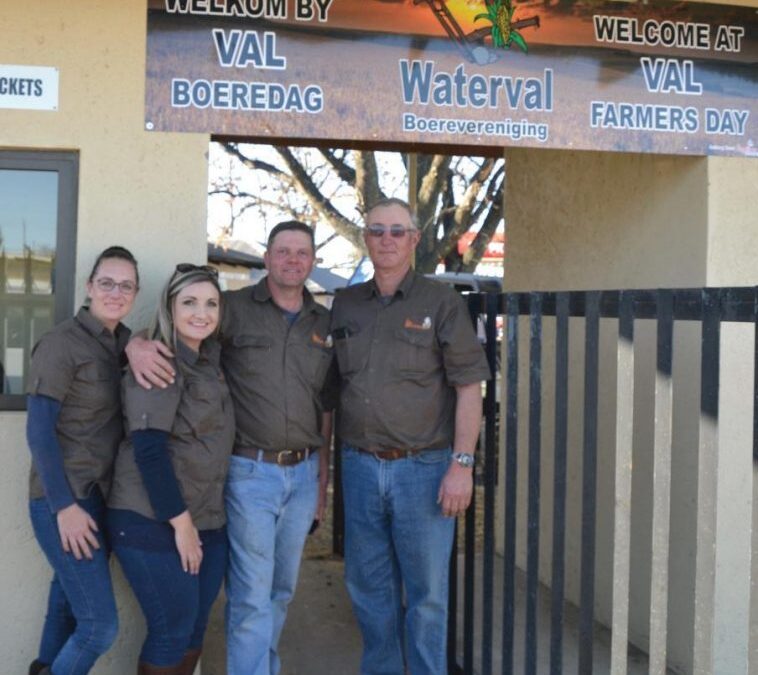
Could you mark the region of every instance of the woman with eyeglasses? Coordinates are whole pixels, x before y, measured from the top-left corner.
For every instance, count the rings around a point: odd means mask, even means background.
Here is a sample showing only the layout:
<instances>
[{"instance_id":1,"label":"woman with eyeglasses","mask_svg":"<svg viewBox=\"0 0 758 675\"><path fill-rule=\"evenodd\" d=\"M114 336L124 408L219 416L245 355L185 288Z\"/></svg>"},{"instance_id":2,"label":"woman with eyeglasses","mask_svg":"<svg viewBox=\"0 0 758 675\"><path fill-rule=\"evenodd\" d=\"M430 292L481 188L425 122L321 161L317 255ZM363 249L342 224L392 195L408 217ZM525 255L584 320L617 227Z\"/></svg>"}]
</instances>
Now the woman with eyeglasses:
<instances>
[{"instance_id":1,"label":"woman with eyeglasses","mask_svg":"<svg viewBox=\"0 0 758 675\"><path fill-rule=\"evenodd\" d=\"M54 572L38 656L30 667L29 674L78 675L88 673L100 655L107 651L117 635L118 621L108 562L109 547L103 537L105 529L105 507L116 453L123 436L120 390L124 351L130 332L121 322L131 309L139 286L137 262L129 250L116 246L105 249L97 258L87 282L88 305L81 308L74 318L63 322L41 338L32 352L28 390L27 438L32 457L30 484L30 516L35 535Z\"/></svg>"},{"instance_id":2,"label":"woman with eyeglasses","mask_svg":"<svg viewBox=\"0 0 758 675\"><path fill-rule=\"evenodd\" d=\"M184 264L178 265L162 293L151 336L172 350L176 378L166 389L143 389L129 371L123 381L123 401L127 435L119 451L108 509L108 528L113 548L146 618L148 632L140 654L138 673L144 675L191 675L198 660L210 609L220 589L226 565L227 545L223 492L234 436L233 406L220 366L220 348L214 337L219 326L221 297L215 268Z\"/></svg>"}]
</instances>

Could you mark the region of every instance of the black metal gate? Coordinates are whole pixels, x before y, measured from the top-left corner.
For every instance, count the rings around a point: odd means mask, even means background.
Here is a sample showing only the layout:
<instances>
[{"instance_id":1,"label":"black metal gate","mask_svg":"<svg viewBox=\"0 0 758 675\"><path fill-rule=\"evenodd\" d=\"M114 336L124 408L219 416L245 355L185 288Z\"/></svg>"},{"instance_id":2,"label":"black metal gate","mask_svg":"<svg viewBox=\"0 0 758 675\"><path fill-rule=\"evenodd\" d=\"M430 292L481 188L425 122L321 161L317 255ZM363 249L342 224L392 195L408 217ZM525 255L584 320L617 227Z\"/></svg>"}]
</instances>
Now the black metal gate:
<instances>
[{"instance_id":1,"label":"black metal gate","mask_svg":"<svg viewBox=\"0 0 758 675\"><path fill-rule=\"evenodd\" d=\"M667 673L667 600L670 526L674 335L677 322L694 322L699 328L699 414L697 447L692 448L697 460L696 574L693 583L693 612L675 619L691 623L691 671L699 673L714 673L714 578L718 440L714 425L719 416L720 339L723 322L758 322L758 288L707 288L646 290L472 294L468 298L472 320L484 324L488 360L499 377L487 383L484 404L485 417L474 499L463 521L462 552L456 544L450 563L451 584L448 659L450 674L577 673L609 672L624 675L634 659L644 663L644 672ZM650 449L653 463L649 628L651 638L645 652L636 653L629 640L632 454L635 376L635 327L643 319L655 323L654 434ZM604 319L614 320L615 348L615 456L612 617L608 620L609 664L597 665L598 624L595 609L598 502L598 427L601 326ZM583 352L581 438L581 461L581 516L578 528L567 525L567 488L569 484L570 353L577 347ZM753 374L752 463L758 463L758 330L748 351L740 357ZM546 491L552 499L549 578L540 580L541 514ZM541 463L545 458L543 395L548 389L552 400L552 482L542 485ZM577 606L566 602L567 545L577 547L580 560ZM343 553L338 452L335 461L335 553ZM519 466L519 417L526 415L526 466ZM523 570L517 566L518 518L524 519ZM570 340L570 321L582 322L582 345ZM550 354L545 350L544 319L551 322ZM503 322L504 358L501 366L498 318ZM542 360L551 357L552 377L544 377ZM517 496L519 488L528 495L520 512ZM567 637L567 614L577 628ZM503 415L502 448L499 441L499 413ZM496 512L496 494L502 487L502 505ZM498 535L502 542L502 555L495 554ZM504 378L504 401L497 399ZM569 638L571 658L566 659Z\"/></svg>"}]
</instances>

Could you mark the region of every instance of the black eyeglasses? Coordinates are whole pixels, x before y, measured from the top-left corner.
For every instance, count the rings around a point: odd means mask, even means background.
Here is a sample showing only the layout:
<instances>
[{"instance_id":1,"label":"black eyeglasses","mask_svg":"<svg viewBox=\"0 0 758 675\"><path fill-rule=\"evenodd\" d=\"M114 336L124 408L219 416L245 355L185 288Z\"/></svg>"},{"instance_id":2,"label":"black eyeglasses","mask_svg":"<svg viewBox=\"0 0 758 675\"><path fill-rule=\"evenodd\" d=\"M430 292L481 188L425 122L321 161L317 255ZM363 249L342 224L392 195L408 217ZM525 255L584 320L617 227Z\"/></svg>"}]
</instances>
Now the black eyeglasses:
<instances>
[{"instance_id":1,"label":"black eyeglasses","mask_svg":"<svg viewBox=\"0 0 758 675\"><path fill-rule=\"evenodd\" d=\"M386 232L389 232L390 236L394 238L403 238L408 233L415 231L415 228L406 227L400 224L394 224L388 227L380 224L370 224L366 226L366 230L369 236L377 238L381 238Z\"/></svg>"},{"instance_id":2,"label":"black eyeglasses","mask_svg":"<svg viewBox=\"0 0 758 675\"><path fill-rule=\"evenodd\" d=\"M195 272L200 272L208 275L214 278L218 279L218 269L209 265L202 265L200 266L189 263L181 263L176 265L176 272L182 273Z\"/></svg>"}]
</instances>

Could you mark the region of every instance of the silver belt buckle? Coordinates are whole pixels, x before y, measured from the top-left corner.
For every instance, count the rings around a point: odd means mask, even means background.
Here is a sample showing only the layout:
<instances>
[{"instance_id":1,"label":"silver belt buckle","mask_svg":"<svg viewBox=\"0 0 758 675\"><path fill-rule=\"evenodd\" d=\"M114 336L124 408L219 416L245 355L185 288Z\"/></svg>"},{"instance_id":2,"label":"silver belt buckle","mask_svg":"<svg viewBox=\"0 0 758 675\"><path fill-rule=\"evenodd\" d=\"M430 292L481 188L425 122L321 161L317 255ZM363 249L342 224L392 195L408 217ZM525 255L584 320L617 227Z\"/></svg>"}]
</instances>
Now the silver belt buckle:
<instances>
[{"instance_id":1,"label":"silver belt buckle","mask_svg":"<svg viewBox=\"0 0 758 675\"><path fill-rule=\"evenodd\" d=\"M285 457L289 458L297 451L289 450L280 451L277 456L277 464L285 466L291 465L289 463L285 463L284 459Z\"/></svg>"}]
</instances>

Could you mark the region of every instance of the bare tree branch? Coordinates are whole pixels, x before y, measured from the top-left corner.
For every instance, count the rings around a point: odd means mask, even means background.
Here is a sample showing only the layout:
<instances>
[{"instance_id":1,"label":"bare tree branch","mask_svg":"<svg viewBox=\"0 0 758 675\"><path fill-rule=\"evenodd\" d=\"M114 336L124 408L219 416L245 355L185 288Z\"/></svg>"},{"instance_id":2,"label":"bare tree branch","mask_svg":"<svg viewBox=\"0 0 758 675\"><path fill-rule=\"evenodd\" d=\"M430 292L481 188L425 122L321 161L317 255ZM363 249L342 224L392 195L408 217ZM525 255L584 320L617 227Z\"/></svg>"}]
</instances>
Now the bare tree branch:
<instances>
[{"instance_id":1,"label":"bare tree branch","mask_svg":"<svg viewBox=\"0 0 758 675\"><path fill-rule=\"evenodd\" d=\"M355 175L355 185L359 201L358 208L365 215L367 209L385 196L380 187L375 152L354 151L354 155L356 168Z\"/></svg>"},{"instance_id":2,"label":"bare tree branch","mask_svg":"<svg viewBox=\"0 0 758 675\"><path fill-rule=\"evenodd\" d=\"M289 148L282 146L274 146L291 172L293 180L314 209L329 223L332 228L349 241L360 251L365 251L365 245L363 241L361 229L341 214L318 190L311 178Z\"/></svg>"},{"instance_id":3,"label":"bare tree branch","mask_svg":"<svg viewBox=\"0 0 758 675\"><path fill-rule=\"evenodd\" d=\"M495 160L487 157L482 163L469 183L460 202L457 204L453 218L453 229L447 233L447 237L438 243L437 252L440 258L445 258L456 245L458 240L463 233L469 230L472 224L471 214L477 203L477 198L485 183L491 174L495 164Z\"/></svg>"},{"instance_id":4,"label":"bare tree branch","mask_svg":"<svg viewBox=\"0 0 758 675\"><path fill-rule=\"evenodd\" d=\"M321 153L329 164L335 171L342 181L350 185L354 185L356 181L356 171L350 166L331 149L321 149Z\"/></svg>"},{"instance_id":5,"label":"bare tree branch","mask_svg":"<svg viewBox=\"0 0 758 675\"><path fill-rule=\"evenodd\" d=\"M285 172L281 170L277 167L261 160L248 157L242 153L236 143L224 143L222 144L227 152L238 159L244 166L252 170L261 170L286 181L290 181L290 176Z\"/></svg>"},{"instance_id":6,"label":"bare tree branch","mask_svg":"<svg viewBox=\"0 0 758 675\"><path fill-rule=\"evenodd\" d=\"M261 172L268 177L260 186L260 195L252 188L240 189L232 177L215 181L208 194L228 198L231 223L221 227L229 231L250 208L257 208L264 220L274 211L311 223L323 224L334 231L318 248L342 236L359 251L365 253L362 229L338 209L344 198L354 201L359 212L395 189L400 179L379 163L375 152L364 150L321 149L318 153L283 146L275 148L282 160L275 163L246 155L237 143L225 143L221 146L233 160L252 172ZM421 154L416 156L418 184L416 188L417 215L422 237L416 252L416 266L420 272L431 272L441 260L450 269L474 270L502 219L504 161L495 158L475 159L471 157ZM475 225L481 228L471 245L462 256L457 245L460 237ZM401 162L408 168L408 153L400 153Z\"/></svg>"},{"instance_id":7,"label":"bare tree branch","mask_svg":"<svg viewBox=\"0 0 758 675\"><path fill-rule=\"evenodd\" d=\"M483 224L469 248L465 253L463 257L463 271L470 272L474 270L481 260L491 239L503 217L502 210L502 202L504 181L501 179L500 183L492 196L490 209L486 216Z\"/></svg>"}]
</instances>

